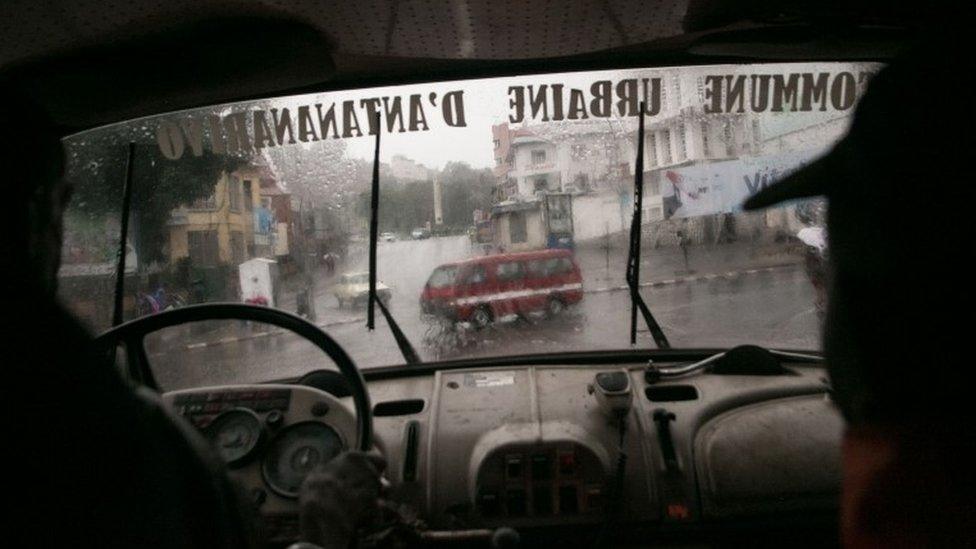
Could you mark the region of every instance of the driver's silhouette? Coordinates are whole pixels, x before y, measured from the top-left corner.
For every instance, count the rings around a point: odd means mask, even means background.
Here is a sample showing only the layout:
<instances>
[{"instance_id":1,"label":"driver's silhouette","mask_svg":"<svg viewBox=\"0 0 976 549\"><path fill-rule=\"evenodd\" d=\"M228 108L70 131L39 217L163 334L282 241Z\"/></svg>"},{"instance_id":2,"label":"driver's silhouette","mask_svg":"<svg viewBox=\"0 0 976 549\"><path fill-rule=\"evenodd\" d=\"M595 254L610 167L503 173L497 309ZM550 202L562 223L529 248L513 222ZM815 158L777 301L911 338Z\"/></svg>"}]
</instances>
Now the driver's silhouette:
<instances>
[{"instance_id":1,"label":"driver's silhouette","mask_svg":"<svg viewBox=\"0 0 976 549\"><path fill-rule=\"evenodd\" d=\"M179 417L172 415L150 392L131 388L112 366L87 354L91 336L56 302L56 278L61 250L62 216L70 194L70 185L63 180L65 157L59 136L47 116L9 82L0 82L0 154L6 201L0 252L4 302L0 332L4 384L4 431L7 438L5 489L10 496L4 512L4 536L9 546L228 548L254 547L260 543L259 522L230 483L220 464L200 436ZM347 547L359 522L376 507L382 461L360 453L346 453L311 476L301 496L303 540L326 547Z\"/></svg>"},{"instance_id":2,"label":"driver's silhouette","mask_svg":"<svg viewBox=\"0 0 976 549\"><path fill-rule=\"evenodd\" d=\"M754 209L801 197L826 195L829 246L828 297L824 344L835 400L848 422L843 449L842 539L847 547L976 547L976 477L973 473L976 442L970 422L973 387L970 377L972 331L976 323L976 293L971 272L976 260L976 245L969 225L976 202L976 187L969 178L976 118L968 100L973 81L972 71L949 54L963 38L946 26L923 47L904 54L874 76L855 113L849 133L827 155L746 201L745 208ZM955 101L952 90L965 90L966 101Z\"/></svg>"}]
</instances>

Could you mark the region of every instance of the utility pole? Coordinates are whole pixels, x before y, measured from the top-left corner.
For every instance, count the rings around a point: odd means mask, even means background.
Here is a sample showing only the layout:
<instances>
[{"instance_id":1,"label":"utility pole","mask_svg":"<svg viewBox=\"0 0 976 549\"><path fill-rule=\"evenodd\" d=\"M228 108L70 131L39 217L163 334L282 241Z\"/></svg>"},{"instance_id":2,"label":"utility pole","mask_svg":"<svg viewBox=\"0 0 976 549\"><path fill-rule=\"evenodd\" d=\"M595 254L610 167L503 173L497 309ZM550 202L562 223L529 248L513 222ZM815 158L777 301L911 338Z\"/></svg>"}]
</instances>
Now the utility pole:
<instances>
[{"instance_id":1,"label":"utility pole","mask_svg":"<svg viewBox=\"0 0 976 549\"><path fill-rule=\"evenodd\" d=\"M310 245L306 245L305 264L307 302L308 320L314 323L317 319L315 308L315 269L317 261L317 250L315 244L315 214L314 203L310 201L311 219L311 226L308 231L312 236L312 241Z\"/></svg>"},{"instance_id":2,"label":"utility pole","mask_svg":"<svg viewBox=\"0 0 976 549\"><path fill-rule=\"evenodd\" d=\"M439 175L435 175L433 179L434 218L435 228L443 224L443 213L442 190L442 183Z\"/></svg>"},{"instance_id":3,"label":"utility pole","mask_svg":"<svg viewBox=\"0 0 976 549\"><path fill-rule=\"evenodd\" d=\"M313 323L317 320L314 303L314 277L316 253L313 249L314 238L310 239L310 235L314 235L314 207L311 210L313 217L310 222L305 210L306 198L302 198L299 207L299 231L302 236L300 245L302 257L304 286L297 294L297 313Z\"/></svg>"},{"instance_id":4,"label":"utility pole","mask_svg":"<svg viewBox=\"0 0 976 549\"><path fill-rule=\"evenodd\" d=\"M618 133L615 129L612 120L607 119L609 134L609 145L605 145L605 150L608 159L607 172L607 178L611 188L618 192L618 198L624 196L625 192L621 175L619 170L620 164L619 150L617 141ZM622 198L618 209L620 217L620 225L622 229L627 226L625 208L624 210Z\"/></svg>"}]
</instances>

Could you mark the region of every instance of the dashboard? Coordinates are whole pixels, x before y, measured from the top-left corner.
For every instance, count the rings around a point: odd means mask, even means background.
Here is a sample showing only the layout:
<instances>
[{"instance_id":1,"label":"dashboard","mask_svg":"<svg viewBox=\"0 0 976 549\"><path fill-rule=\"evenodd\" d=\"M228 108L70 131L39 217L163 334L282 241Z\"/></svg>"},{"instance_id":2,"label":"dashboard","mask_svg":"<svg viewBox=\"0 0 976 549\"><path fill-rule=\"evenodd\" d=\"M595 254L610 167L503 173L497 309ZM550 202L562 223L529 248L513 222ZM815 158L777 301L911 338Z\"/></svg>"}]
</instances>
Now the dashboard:
<instances>
[{"instance_id":1,"label":"dashboard","mask_svg":"<svg viewBox=\"0 0 976 549\"><path fill-rule=\"evenodd\" d=\"M671 532L708 532L726 525L754 524L768 534L770 521L781 521L785 535L803 535L806 525L832 539L840 474L841 419L830 400L824 370L812 364L787 364L780 375L720 375L705 373L664 380L649 375L644 364L609 367L603 365L529 366L451 370L367 382L374 408L374 443L387 460L392 499L415 510L432 531L490 531L505 526L530 535L534 531L574 536L574 528L593 530L611 520L635 533L635 543ZM176 412L190 420L212 444L263 515L272 540L293 540L297 530L297 489L306 473L354 444L356 431L351 398L337 397L317 388L297 384L215 387L174 392L163 396ZM606 392L599 375L616 376Z\"/></svg>"}]
</instances>

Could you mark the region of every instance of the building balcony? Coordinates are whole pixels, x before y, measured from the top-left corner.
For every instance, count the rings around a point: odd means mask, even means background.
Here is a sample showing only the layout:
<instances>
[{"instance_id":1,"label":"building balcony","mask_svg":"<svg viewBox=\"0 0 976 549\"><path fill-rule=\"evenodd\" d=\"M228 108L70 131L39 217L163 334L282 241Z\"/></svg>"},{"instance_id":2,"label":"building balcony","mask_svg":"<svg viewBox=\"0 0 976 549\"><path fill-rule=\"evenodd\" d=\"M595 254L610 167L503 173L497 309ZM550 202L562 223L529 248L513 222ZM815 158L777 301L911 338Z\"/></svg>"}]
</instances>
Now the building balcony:
<instances>
[{"instance_id":1,"label":"building balcony","mask_svg":"<svg viewBox=\"0 0 976 549\"><path fill-rule=\"evenodd\" d=\"M558 166L551 162L534 164L514 169L509 172L509 177L515 177L515 178L532 176L545 175L559 172Z\"/></svg>"}]
</instances>

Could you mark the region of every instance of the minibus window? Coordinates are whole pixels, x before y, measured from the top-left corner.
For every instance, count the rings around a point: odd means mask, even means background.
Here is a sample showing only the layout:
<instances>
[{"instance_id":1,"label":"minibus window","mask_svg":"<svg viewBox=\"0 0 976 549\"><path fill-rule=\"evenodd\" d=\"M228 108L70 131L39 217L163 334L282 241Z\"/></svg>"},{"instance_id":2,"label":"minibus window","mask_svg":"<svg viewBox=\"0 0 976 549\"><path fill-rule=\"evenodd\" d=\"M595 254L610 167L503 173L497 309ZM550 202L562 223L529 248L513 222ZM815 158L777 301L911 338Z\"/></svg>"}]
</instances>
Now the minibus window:
<instances>
[{"instance_id":1,"label":"minibus window","mask_svg":"<svg viewBox=\"0 0 976 549\"><path fill-rule=\"evenodd\" d=\"M548 275L548 271L546 263L548 263L543 260L533 260L526 263L526 265L528 274L533 277L544 277Z\"/></svg>"},{"instance_id":2,"label":"minibus window","mask_svg":"<svg viewBox=\"0 0 976 549\"><path fill-rule=\"evenodd\" d=\"M547 276L570 273L573 270L571 261L567 258L553 258L546 261L545 271Z\"/></svg>"},{"instance_id":3,"label":"minibus window","mask_svg":"<svg viewBox=\"0 0 976 549\"><path fill-rule=\"evenodd\" d=\"M457 267L441 267L433 271L428 283L429 287L434 288L444 288L453 284L457 273Z\"/></svg>"},{"instance_id":4,"label":"minibus window","mask_svg":"<svg viewBox=\"0 0 976 549\"><path fill-rule=\"evenodd\" d=\"M480 284L486 281L486 272L485 267L481 265L473 266L471 271L468 275L466 281L467 284Z\"/></svg>"},{"instance_id":5,"label":"minibus window","mask_svg":"<svg viewBox=\"0 0 976 549\"><path fill-rule=\"evenodd\" d=\"M517 262L508 262L506 263L500 263L496 269L496 274L500 281L509 281L521 278L523 277L523 269L521 264Z\"/></svg>"}]
</instances>

